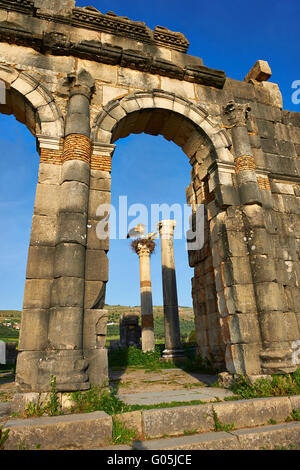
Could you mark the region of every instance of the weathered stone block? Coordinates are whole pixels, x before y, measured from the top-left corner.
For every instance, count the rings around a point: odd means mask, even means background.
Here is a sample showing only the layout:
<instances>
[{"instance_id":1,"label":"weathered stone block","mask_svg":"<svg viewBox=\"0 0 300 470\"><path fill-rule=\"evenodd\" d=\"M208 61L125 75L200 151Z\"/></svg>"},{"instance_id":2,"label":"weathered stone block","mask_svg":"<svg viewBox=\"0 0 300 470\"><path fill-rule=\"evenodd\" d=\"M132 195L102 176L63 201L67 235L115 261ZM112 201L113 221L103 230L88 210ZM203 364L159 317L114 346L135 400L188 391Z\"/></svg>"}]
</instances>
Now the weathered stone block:
<instances>
[{"instance_id":1,"label":"weathered stone block","mask_svg":"<svg viewBox=\"0 0 300 470\"><path fill-rule=\"evenodd\" d=\"M35 215L46 216L55 216L59 208L59 204L60 188L57 184L53 185L47 184L42 184L38 183L37 188L35 201L34 212Z\"/></svg>"},{"instance_id":2,"label":"weathered stone block","mask_svg":"<svg viewBox=\"0 0 300 470\"><path fill-rule=\"evenodd\" d=\"M111 189L111 176L109 172L107 171L95 170L91 169L90 180L90 188L91 190L104 191L110 191Z\"/></svg>"},{"instance_id":3,"label":"weathered stone block","mask_svg":"<svg viewBox=\"0 0 300 470\"><path fill-rule=\"evenodd\" d=\"M105 300L106 287L106 283L101 281L86 281L85 284L85 291L84 302L85 308L89 309L96 308L100 308L100 309L104 308Z\"/></svg>"},{"instance_id":4,"label":"weathered stone block","mask_svg":"<svg viewBox=\"0 0 300 470\"><path fill-rule=\"evenodd\" d=\"M276 282L277 278L276 267L274 260L266 255L252 255L251 259L252 273L254 283L271 282ZM255 252L255 248L253 251Z\"/></svg>"},{"instance_id":5,"label":"weathered stone block","mask_svg":"<svg viewBox=\"0 0 300 470\"><path fill-rule=\"evenodd\" d=\"M106 348L102 348L104 349L99 349L85 350L84 355L89 364L87 371L89 378L89 382L93 385L99 386L107 385L108 381L108 361L107 354L108 352Z\"/></svg>"},{"instance_id":6,"label":"weathered stone block","mask_svg":"<svg viewBox=\"0 0 300 470\"><path fill-rule=\"evenodd\" d=\"M256 298L257 302L257 307L260 313L261 312L282 311L283 304L279 288L277 282L262 282L255 285Z\"/></svg>"},{"instance_id":7,"label":"weathered stone block","mask_svg":"<svg viewBox=\"0 0 300 470\"><path fill-rule=\"evenodd\" d=\"M256 304L255 297L252 284L245 284L241 285L234 285L230 287L224 287L224 295L228 311L229 314L242 313L250 313L256 311Z\"/></svg>"},{"instance_id":8,"label":"weathered stone block","mask_svg":"<svg viewBox=\"0 0 300 470\"><path fill-rule=\"evenodd\" d=\"M220 269L223 279L223 283L225 287L231 286L235 284L252 284L252 275L249 261L248 257L231 257L226 261L221 263Z\"/></svg>"},{"instance_id":9,"label":"weathered stone block","mask_svg":"<svg viewBox=\"0 0 300 470\"><path fill-rule=\"evenodd\" d=\"M283 108L283 100L281 92L279 87L278 84L270 82L261 82L262 87L268 91L269 92L270 100L270 104L281 109Z\"/></svg>"},{"instance_id":10,"label":"weathered stone block","mask_svg":"<svg viewBox=\"0 0 300 470\"><path fill-rule=\"evenodd\" d=\"M58 278L61 277L73 277L84 278L85 272L85 247L76 243L72 244L62 243L56 247L55 252L55 262L54 277Z\"/></svg>"},{"instance_id":11,"label":"weathered stone block","mask_svg":"<svg viewBox=\"0 0 300 470\"><path fill-rule=\"evenodd\" d=\"M84 287L84 279L79 278L75 277L61 277L53 280L53 284L51 297L52 299L52 305L58 307L83 307Z\"/></svg>"},{"instance_id":12,"label":"weathered stone block","mask_svg":"<svg viewBox=\"0 0 300 470\"><path fill-rule=\"evenodd\" d=\"M48 340L53 350L78 350L82 349L82 334L83 312L82 308L72 307L68 307L58 306L60 307L50 309Z\"/></svg>"},{"instance_id":13,"label":"weathered stone block","mask_svg":"<svg viewBox=\"0 0 300 470\"><path fill-rule=\"evenodd\" d=\"M271 419L278 422L284 422L286 418L291 412L291 405L288 397L276 397L272 398L264 398L252 400L245 400L214 404L213 407L218 417L222 423L229 424L234 423L236 428L254 427L267 424Z\"/></svg>"},{"instance_id":14,"label":"weathered stone block","mask_svg":"<svg viewBox=\"0 0 300 470\"><path fill-rule=\"evenodd\" d=\"M59 242L63 243L77 243L86 246L86 222L87 218L86 214L67 212L60 212L58 216L58 231L57 238Z\"/></svg>"},{"instance_id":15,"label":"weathered stone block","mask_svg":"<svg viewBox=\"0 0 300 470\"><path fill-rule=\"evenodd\" d=\"M23 305L23 309L48 309L50 306L51 294L52 280L48 279L45 280L41 279L29 279L25 281L25 287Z\"/></svg>"},{"instance_id":16,"label":"weathered stone block","mask_svg":"<svg viewBox=\"0 0 300 470\"><path fill-rule=\"evenodd\" d=\"M252 374L256 375L261 373L261 365L259 355L260 350L261 346L255 342L250 344L227 344L226 347L225 359L226 361L226 367L229 372L233 374L252 375Z\"/></svg>"},{"instance_id":17,"label":"weathered stone block","mask_svg":"<svg viewBox=\"0 0 300 470\"><path fill-rule=\"evenodd\" d=\"M200 406L185 406L169 409L143 410L144 435L152 438L162 436L165 434L172 434L174 435L183 433L183 431L192 430L197 430L200 432L210 431L214 429L213 419L211 415L211 405L204 405Z\"/></svg>"},{"instance_id":18,"label":"weathered stone block","mask_svg":"<svg viewBox=\"0 0 300 470\"><path fill-rule=\"evenodd\" d=\"M48 309L24 309L22 313L22 326L20 332L20 338L18 347L19 351L25 350L34 351L40 351L46 349L48 343L47 332L48 334L49 311Z\"/></svg>"},{"instance_id":19,"label":"weathered stone block","mask_svg":"<svg viewBox=\"0 0 300 470\"><path fill-rule=\"evenodd\" d=\"M95 309L84 309L84 323L83 344L83 348L86 349L105 348L108 314L107 310Z\"/></svg>"},{"instance_id":20,"label":"weathered stone block","mask_svg":"<svg viewBox=\"0 0 300 470\"><path fill-rule=\"evenodd\" d=\"M87 227L87 248L93 250L102 250L109 251L109 239L108 224L103 222L103 223L99 220L88 220ZM101 226L97 225L100 223ZM100 226L100 230L99 229Z\"/></svg>"},{"instance_id":21,"label":"weathered stone block","mask_svg":"<svg viewBox=\"0 0 300 470\"><path fill-rule=\"evenodd\" d=\"M228 322L228 326L230 335L230 340L233 344L244 343L259 343L261 340L260 335L259 324L259 320L257 314L234 314L236 315L231 315L226 318Z\"/></svg>"},{"instance_id":22,"label":"weathered stone block","mask_svg":"<svg viewBox=\"0 0 300 470\"><path fill-rule=\"evenodd\" d=\"M40 163L39 168L38 183L43 184L57 185L60 183L61 173L61 166L59 165L55 165L47 163Z\"/></svg>"},{"instance_id":23,"label":"weathered stone block","mask_svg":"<svg viewBox=\"0 0 300 470\"><path fill-rule=\"evenodd\" d=\"M106 254L104 250L90 250L88 249L86 253L86 281L108 281L108 259Z\"/></svg>"},{"instance_id":24,"label":"weathered stone block","mask_svg":"<svg viewBox=\"0 0 300 470\"><path fill-rule=\"evenodd\" d=\"M65 182L69 181L72 182L76 181L80 183L84 183L85 185L89 185L90 175L90 167L86 162L79 160L73 159L75 160L69 160L64 163L61 168L61 182Z\"/></svg>"},{"instance_id":25,"label":"weathered stone block","mask_svg":"<svg viewBox=\"0 0 300 470\"><path fill-rule=\"evenodd\" d=\"M86 184L75 181L66 181L61 185L60 198L60 206L64 212L80 213L84 214L87 213L89 192L88 186Z\"/></svg>"},{"instance_id":26,"label":"weathered stone block","mask_svg":"<svg viewBox=\"0 0 300 470\"><path fill-rule=\"evenodd\" d=\"M111 193L108 191L102 191L90 190L89 193L89 198L88 213L89 219L95 219L97 216L97 210L99 206L104 205L109 205L111 201Z\"/></svg>"},{"instance_id":27,"label":"weathered stone block","mask_svg":"<svg viewBox=\"0 0 300 470\"><path fill-rule=\"evenodd\" d=\"M102 411L98 411L88 414L76 414L60 416L46 417L37 418L22 420L12 420L6 423L6 427L10 430L9 437L5 446L7 450L17 449L20 441L23 445L33 450L40 446L41 449L47 450L56 449L101 447L105 445L112 435L112 418Z\"/></svg>"},{"instance_id":28,"label":"weathered stone block","mask_svg":"<svg viewBox=\"0 0 300 470\"><path fill-rule=\"evenodd\" d=\"M252 430L246 429L235 431L233 435L237 436L241 446L245 450L262 449L266 450L283 449L289 449L292 442L296 449L298 449L300 445L299 433L300 427L298 423L285 423L277 425L266 426L262 429L254 429Z\"/></svg>"},{"instance_id":29,"label":"weathered stone block","mask_svg":"<svg viewBox=\"0 0 300 470\"><path fill-rule=\"evenodd\" d=\"M258 60L254 65L250 71L248 73L244 80L248 81L251 79L256 80L260 82L268 80L271 77L272 73L269 65L267 61L262 60Z\"/></svg>"},{"instance_id":30,"label":"weathered stone block","mask_svg":"<svg viewBox=\"0 0 300 470\"><path fill-rule=\"evenodd\" d=\"M264 313L260 314L260 322L262 329L262 334L264 342L270 342L291 341L299 339L299 331L296 317L293 312L287 312L285 313L273 311L273 312Z\"/></svg>"},{"instance_id":31,"label":"weathered stone block","mask_svg":"<svg viewBox=\"0 0 300 470\"><path fill-rule=\"evenodd\" d=\"M55 247L43 246L30 246L28 253L27 265L26 276L27 279L53 279L53 268L55 252Z\"/></svg>"}]
</instances>

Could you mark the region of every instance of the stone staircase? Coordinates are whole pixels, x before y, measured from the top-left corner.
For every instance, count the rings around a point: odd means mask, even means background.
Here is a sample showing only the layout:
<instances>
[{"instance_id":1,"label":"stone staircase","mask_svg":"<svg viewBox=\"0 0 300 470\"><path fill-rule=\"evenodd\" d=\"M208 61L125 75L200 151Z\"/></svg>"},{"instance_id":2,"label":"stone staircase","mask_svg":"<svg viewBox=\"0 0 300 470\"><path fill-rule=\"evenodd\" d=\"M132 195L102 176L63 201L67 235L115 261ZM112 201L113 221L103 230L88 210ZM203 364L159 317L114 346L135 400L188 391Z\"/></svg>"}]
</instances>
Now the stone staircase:
<instances>
[{"instance_id":1,"label":"stone staircase","mask_svg":"<svg viewBox=\"0 0 300 470\"><path fill-rule=\"evenodd\" d=\"M5 449L18 449L21 442L23 447L30 449L87 449L116 451L127 450L225 450L229 449L244 450L274 449L278 448L291 449L300 449L300 421L287 422L287 418L291 416L292 410L300 410L300 395L292 397L278 397L222 402L212 402L200 405L144 410L124 413L115 417L128 427L136 430L137 439L127 446L111 446L112 438L113 418L102 411L82 414L69 414L57 416L26 419L11 419L9 406L5 404L0 407L0 415L4 423L3 429L10 429L9 437L5 445Z\"/></svg>"}]
</instances>

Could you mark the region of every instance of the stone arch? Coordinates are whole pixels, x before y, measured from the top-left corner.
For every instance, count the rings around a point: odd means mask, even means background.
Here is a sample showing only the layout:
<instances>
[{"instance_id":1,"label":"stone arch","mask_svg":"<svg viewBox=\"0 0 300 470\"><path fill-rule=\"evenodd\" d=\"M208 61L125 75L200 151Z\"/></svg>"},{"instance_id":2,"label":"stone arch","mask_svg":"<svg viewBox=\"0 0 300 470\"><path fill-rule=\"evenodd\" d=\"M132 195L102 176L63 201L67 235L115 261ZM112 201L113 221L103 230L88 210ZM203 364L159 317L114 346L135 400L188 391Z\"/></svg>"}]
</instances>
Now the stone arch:
<instances>
[{"instance_id":1,"label":"stone arch","mask_svg":"<svg viewBox=\"0 0 300 470\"><path fill-rule=\"evenodd\" d=\"M176 94L157 89L147 92L137 92L127 95L121 99L113 100L106 104L96 118L92 126L91 138L94 143L109 144L113 143L120 138L126 137L131 133L148 133L154 135L160 134L179 145L189 158L193 157L196 153L206 147L215 159L233 162L233 156L228 150L231 145L231 140L225 129L221 128L219 124L213 120L205 109Z\"/></svg>"},{"instance_id":2,"label":"stone arch","mask_svg":"<svg viewBox=\"0 0 300 470\"><path fill-rule=\"evenodd\" d=\"M98 115L93 123L91 136L95 149L112 145L120 138L126 137L133 132L137 134L143 132L153 135L161 134L168 140L178 145L188 157L192 167L191 178L191 184L187 189L187 201L195 212L196 204L205 203L205 245L200 250L189 252L189 265L194 268L194 277L192 281L192 294L195 316L196 335L199 349L203 357L213 358L215 366L224 367L226 361L225 356L227 335L226 326L222 321L218 306L221 301L216 285L220 277L220 266L214 266L213 259L217 250L213 234L214 226L211 215L221 213L233 202L228 200L228 189L234 191L232 183L228 183L228 177L235 179L234 164L234 157L230 150L231 146L231 140L227 132L218 121L211 117L205 109L175 94L161 90L153 90L148 92L137 92L109 102ZM215 325L210 329L217 333L212 337L202 335L206 324ZM202 284L205 271L206 277L206 288ZM226 187L224 191L221 187L224 182ZM224 166L228 173L223 173ZM209 293L205 296L205 289Z\"/></svg>"},{"instance_id":3,"label":"stone arch","mask_svg":"<svg viewBox=\"0 0 300 470\"><path fill-rule=\"evenodd\" d=\"M55 102L54 98L47 88L42 84L28 72L19 72L13 68L5 65L0 65L0 79L5 83L6 91L6 99L4 104L0 103L0 112L6 114L13 114L17 120L25 124L32 134L36 137L43 136L52 137L58 139L64 136L64 121L61 113Z\"/></svg>"}]
</instances>

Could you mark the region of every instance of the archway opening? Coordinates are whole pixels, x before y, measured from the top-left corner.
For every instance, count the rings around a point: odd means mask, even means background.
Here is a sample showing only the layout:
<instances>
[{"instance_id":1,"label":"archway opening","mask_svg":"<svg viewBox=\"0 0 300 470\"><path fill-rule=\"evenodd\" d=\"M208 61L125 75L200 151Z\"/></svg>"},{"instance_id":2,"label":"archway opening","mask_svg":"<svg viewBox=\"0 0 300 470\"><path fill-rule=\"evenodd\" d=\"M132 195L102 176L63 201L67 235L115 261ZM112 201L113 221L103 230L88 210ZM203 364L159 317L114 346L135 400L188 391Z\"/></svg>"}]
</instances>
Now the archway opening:
<instances>
[{"instance_id":1,"label":"archway opening","mask_svg":"<svg viewBox=\"0 0 300 470\"><path fill-rule=\"evenodd\" d=\"M0 309L1 313L0 340L17 340L19 332L25 281L27 258L36 187L38 176L39 159L36 150L35 140L26 127L18 121L14 115L0 114L0 125L1 129L0 136L1 155L0 162L0 213L1 217L0 246L1 268L0 274L1 292ZM16 109L16 116L20 117L21 110L19 108L19 115ZM30 112L28 107L27 117ZM18 101L20 107L21 101Z\"/></svg>"},{"instance_id":2,"label":"archway opening","mask_svg":"<svg viewBox=\"0 0 300 470\"><path fill-rule=\"evenodd\" d=\"M191 211L186 204L185 188L191 183L190 167L186 158L179 147L168 142L160 136L154 136L144 134L137 136L132 135L118 141L112 164L112 206L116 209L116 213L120 215L120 210L127 209L127 227L143 222L147 232L156 231L156 223L164 217L176 219L178 224L174 236L174 249L179 309L182 336L185 340L194 328L191 288L192 269L188 266L188 254L186 248L184 217ZM109 322L108 331L113 338L118 335L117 313L127 313L140 311L140 294L139 263L138 257L131 249L129 240L116 238L110 240L110 250L108 254L110 262L110 271L106 301L111 311ZM162 281L160 243L159 237L156 241L155 251L151 259L151 277L154 312L154 319L156 343L164 343ZM118 217L117 235L124 235L120 221Z\"/></svg>"},{"instance_id":3,"label":"archway opening","mask_svg":"<svg viewBox=\"0 0 300 470\"><path fill-rule=\"evenodd\" d=\"M205 110L182 98L162 90L154 90L150 92L138 92L107 104L95 120L92 131L93 140L99 145L116 144L119 139L134 134L144 133L156 136L161 135L181 148L188 158L192 168L190 185L187 192L188 201L193 205L193 212L197 204L207 205L215 199L214 191L209 183L210 176L209 169L217 167L218 160L232 163L232 156L228 150L231 144L226 132L210 118ZM210 224L206 210L204 217L204 244L202 248L193 252L189 259L190 264L194 269L194 277L192 281L192 291L198 349L203 358L210 358L219 366L223 367L225 360L225 347L220 315L218 311L216 286L215 282L210 235Z\"/></svg>"}]
</instances>

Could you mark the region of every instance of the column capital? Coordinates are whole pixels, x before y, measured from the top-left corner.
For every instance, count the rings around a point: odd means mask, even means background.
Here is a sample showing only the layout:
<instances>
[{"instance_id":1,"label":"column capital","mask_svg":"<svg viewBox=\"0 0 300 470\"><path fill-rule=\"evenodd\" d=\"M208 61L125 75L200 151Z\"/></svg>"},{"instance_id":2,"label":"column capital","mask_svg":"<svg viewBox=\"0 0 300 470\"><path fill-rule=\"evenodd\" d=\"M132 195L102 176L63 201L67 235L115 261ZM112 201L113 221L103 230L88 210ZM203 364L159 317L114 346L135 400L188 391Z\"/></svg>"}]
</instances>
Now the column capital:
<instances>
[{"instance_id":1,"label":"column capital","mask_svg":"<svg viewBox=\"0 0 300 470\"><path fill-rule=\"evenodd\" d=\"M245 126L247 125L247 121L248 115L251 110L251 108L249 104L241 104L237 103L232 100L230 101L229 101L227 105L223 107L223 116L231 128L232 127L238 127Z\"/></svg>"},{"instance_id":2,"label":"column capital","mask_svg":"<svg viewBox=\"0 0 300 470\"><path fill-rule=\"evenodd\" d=\"M165 238L169 238L173 237L175 226L176 228L176 221L174 220L161 220L163 221L159 221L156 227L157 230L159 230L160 235L164 237Z\"/></svg>"},{"instance_id":3,"label":"column capital","mask_svg":"<svg viewBox=\"0 0 300 470\"><path fill-rule=\"evenodd\" d=\"M150 255L153 251L154 247L147 246L145 243L141 242L137 242L135 248L135 250L139 257L141 257L145 256L150 257Z\"/></svg>"},{"instance_id":4,"label":"column capital","mask_svg":"<svg viewBox=\"0 0 300 470\"><path fill-rule=\"evenodd\" d=\"M90 73L83 69L82 69L77 73L72 73L68 75L69 86L70 92L70 97L80 94L85 96L89 100L90 100L95 89L95 82L93 78Z\"/></svg>"}]
</instances>

